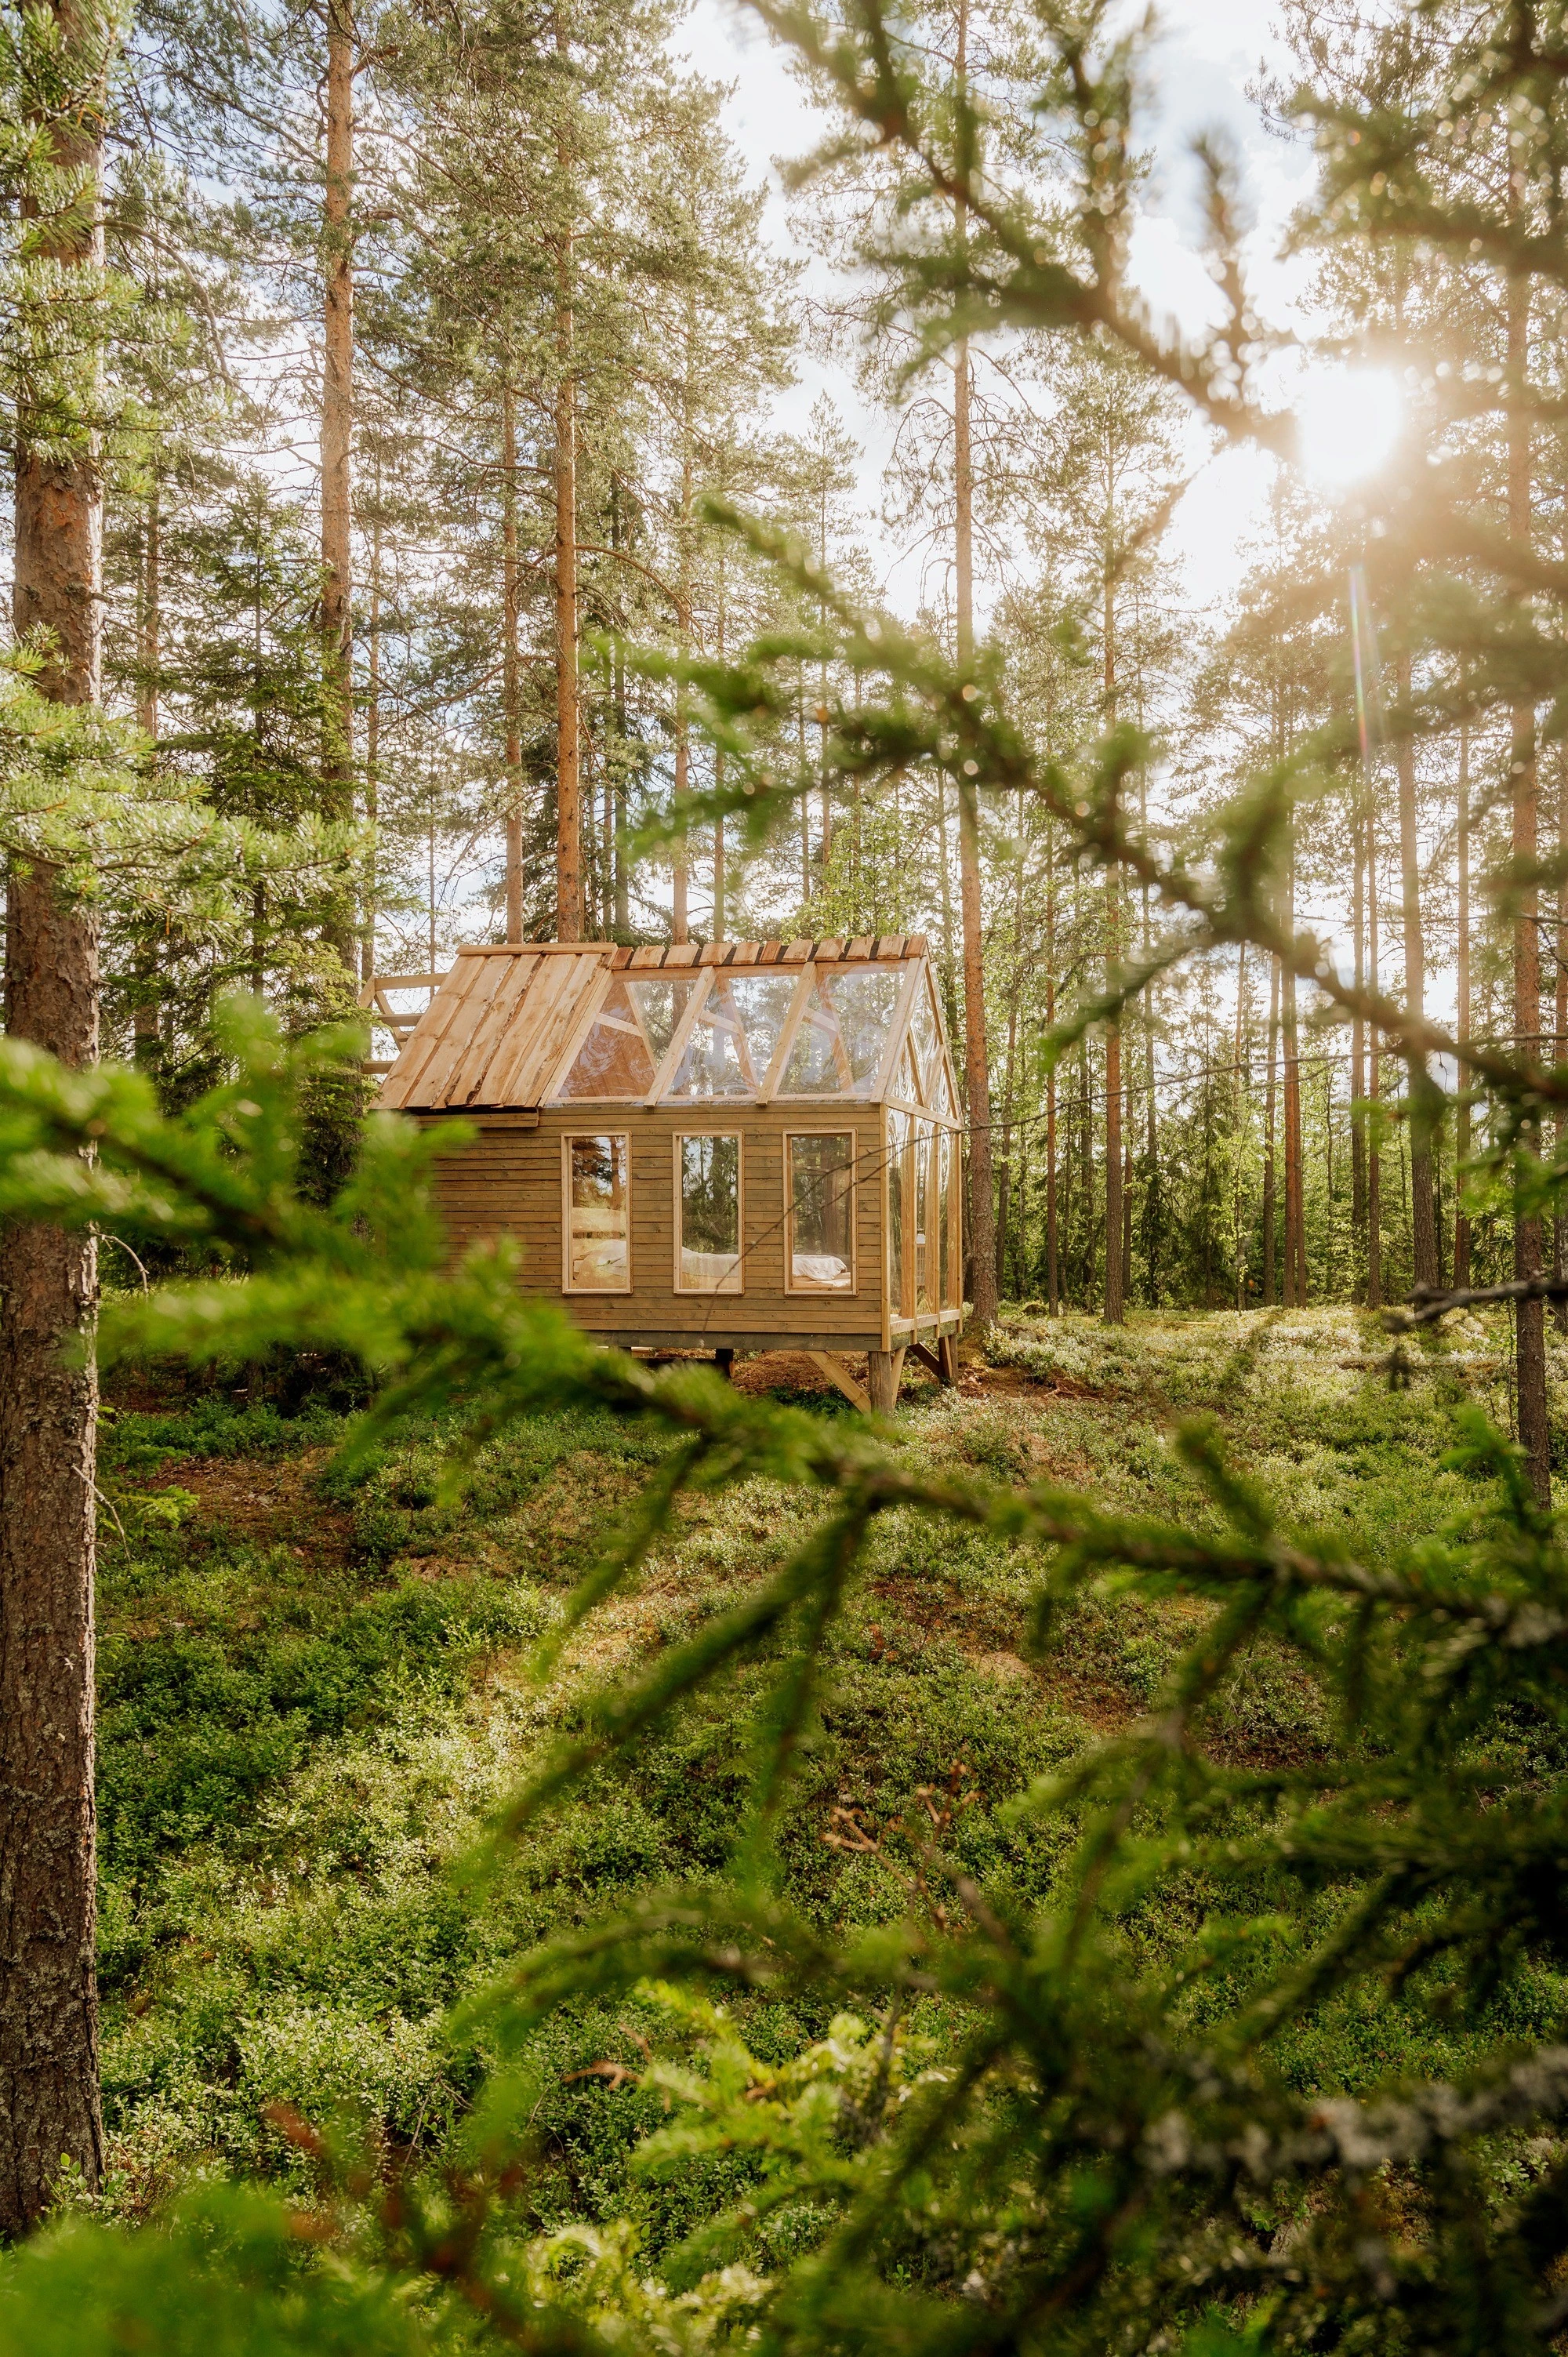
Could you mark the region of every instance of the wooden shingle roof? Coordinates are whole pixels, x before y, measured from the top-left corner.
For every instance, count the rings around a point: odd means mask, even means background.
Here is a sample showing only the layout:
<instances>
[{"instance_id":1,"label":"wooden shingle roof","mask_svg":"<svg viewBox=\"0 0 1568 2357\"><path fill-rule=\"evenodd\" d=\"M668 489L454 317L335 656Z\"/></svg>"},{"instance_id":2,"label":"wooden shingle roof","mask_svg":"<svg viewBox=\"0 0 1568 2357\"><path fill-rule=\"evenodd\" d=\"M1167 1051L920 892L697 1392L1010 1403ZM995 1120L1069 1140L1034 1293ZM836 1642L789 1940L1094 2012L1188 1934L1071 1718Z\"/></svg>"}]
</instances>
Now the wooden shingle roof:
<instances>
[{"instance_id":1,"label":"wooden shingle roof","mask_svg":"<svg viewBox=\"0 0 1568 2357\"><path fill-rule=\"evenodd\" d=\"M724 967L793 969L906 963L927 956L926 936L897 934L839 939L669 944L630 948L605 942L508 944L461 948L383 1082L379 1102L386 1108L434 1111L538 1107L567 1048L576 1039L607 972L640 975Z\"/></svg>"}]
</instances>

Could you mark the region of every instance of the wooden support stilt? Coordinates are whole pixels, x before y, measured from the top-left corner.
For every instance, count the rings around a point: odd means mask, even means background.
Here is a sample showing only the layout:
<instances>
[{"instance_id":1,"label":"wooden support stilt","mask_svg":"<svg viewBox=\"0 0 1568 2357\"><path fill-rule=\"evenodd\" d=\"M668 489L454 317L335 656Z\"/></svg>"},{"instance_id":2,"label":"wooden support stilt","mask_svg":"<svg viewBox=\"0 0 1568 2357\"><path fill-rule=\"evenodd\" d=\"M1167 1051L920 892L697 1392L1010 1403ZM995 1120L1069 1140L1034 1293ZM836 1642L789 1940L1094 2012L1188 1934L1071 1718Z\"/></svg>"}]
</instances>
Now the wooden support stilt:
<instances>
[{"instance_id":1,"label":"wooden support stilt","mask_svg":"<svg viewBox=\"0 0 1568 2357\"><path fill-rule=\"evenodd\" d=\"M925 1343L916 1340L909 1345L910 1353L938 1379L939 1383L943 1381L941 1363L937 1351Z\"/></svg>"},{"instance_id":2,"label":"wooden support stilt","mask_svg":"<svg viewBox=\"0 0 1568 2357\"><path fill-rule=\"evenodd\" d=\"M957 1337L948 1333L940 1337L938 1344L939 1379L945 1386L953 1387L958 1383Z\"/></svg>"},{"instance_id":3,"label":"wooden support stilt","mask_svg":"<svg viewBox=\"0 0 1568 2357\"><path fill-rule=\"evenodd\" d=\"M872 1405L871 1397L865 1386L852 1373L843 1361L835 1353L819 1351L811 1351L806 1353L853 1405L863 1412L868 1412Z\"/></svg>"},{"instance_id":4,"label":"wooden support stilt","mask_svg":"<svg viewBox=\"0 0 1568 2357\"><path fill-rule=\"evenodd\" d=\"M879 1413L891 1413L897 1406L905 1355L905 1346L898 1346L887 1351L875 1351L868 1352L868 1388L871 1405Z\"/></svg>"}]
</instances>

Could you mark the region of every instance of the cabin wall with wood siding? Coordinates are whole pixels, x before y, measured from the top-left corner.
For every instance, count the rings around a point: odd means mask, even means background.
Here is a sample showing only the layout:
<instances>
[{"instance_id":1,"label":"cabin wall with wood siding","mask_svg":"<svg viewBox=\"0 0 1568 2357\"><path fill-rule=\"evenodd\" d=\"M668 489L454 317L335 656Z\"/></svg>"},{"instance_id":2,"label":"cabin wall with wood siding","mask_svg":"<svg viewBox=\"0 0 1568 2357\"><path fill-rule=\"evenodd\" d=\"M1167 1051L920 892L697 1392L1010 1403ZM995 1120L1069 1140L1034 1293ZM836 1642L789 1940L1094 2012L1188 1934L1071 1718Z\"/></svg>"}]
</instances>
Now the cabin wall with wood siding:
<instances>
[{"instance_id":1,"label":"cabin wall with wood siding","mask_svg":"<svg viewBox=\"0 0 1568 2357\"><path fill-rule=\"evenodd\" d=\"M475 1143L436 1164L435 1199L456 1254L476 1243L510 1235L521 1248L523 1289L563 1297L579 1325L624 1343L682 1343L690 1348L791 1346L880 1348L884 1338L882 1218L883 1110L861 1103L842 1111L821 1103L737 1107L728 1119L718 1106L545 1108L535 1127L487 1127ZM784 1142L787 1133L847 1133L855 1136L856 1286L854 1294L797 1294L785 1291ZM627 1134L630 1155L632 1290L617 1294L562 1294L563 1140L567 1135ZM744 1289L738 1294L677 1293L674 1286L674 1138L705 1132L740 1136Z\"/></svg>"}]
</instances>

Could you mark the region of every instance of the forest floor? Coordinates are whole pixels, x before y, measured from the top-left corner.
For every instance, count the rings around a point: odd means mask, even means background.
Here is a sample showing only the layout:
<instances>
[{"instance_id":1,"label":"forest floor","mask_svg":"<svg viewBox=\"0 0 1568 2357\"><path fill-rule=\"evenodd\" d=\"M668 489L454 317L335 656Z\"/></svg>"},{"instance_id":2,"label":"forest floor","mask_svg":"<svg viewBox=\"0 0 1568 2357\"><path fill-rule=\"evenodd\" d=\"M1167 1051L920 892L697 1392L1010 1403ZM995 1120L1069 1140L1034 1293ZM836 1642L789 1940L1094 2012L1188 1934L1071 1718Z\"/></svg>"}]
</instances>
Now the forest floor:
<instances>
[{"instance_id":1,"label":"forest floor","mask_svg":"<svg viewBox=\"0 0 1568 2357\"><path fill-rule=\"evenodd\" d=\"M634 1588L593 1617L547 1685L532 1679L531 1652L666 1443L598 1415L537 1417L487 1450L460 1505L437 1502L444 1433L411 1430L350 1481L333 1464L341 1419L212 1397L177 1407L109 1410L102 1446L100 1803L105 2099L113 2163L106 2206L134 2216L194 2170L291 2172L302 2165L265 2116L280 2102L312 2118L366 2112L399 2144L436 2145L477 2082L485 2056L449 2028L453 2001L494 1981L529 1945L659 1880L721 1867L735 1833L764 1659L741 1667L608 1777L582 1788L482 1876L456 1870L497 1806L595 1689L691 1630L783 1555L810 1523L814 1501L757 1484L687 1502ZM1455 1401L1475 1398L1506 1426L1506 1326L1476 1318L1412 1356L1413 1374L1391 1389L1380 1327L1349 1309L1134 1318L1123 1332L1015 1309L955 1391L908 1382L897 1428L918 1462L1079 1487L1112 1508L1206 1520L1211 1512L1170 1444L1180 1417L1204 1412L1291 1532L1324 1534L1366 1560L1391 1562L1474 1501L1473 1483L1445 1466ZM876 1525L866 1577L832 1643L831 1680L780 1836L794 1896L828 1923L886 1917L906 1903L895 1837L872 1857L828 1846L835 1807L894 1834L920 1784L940 1785L961 1762L977 1795L952 1836L970 1872L1022 1905L1042 1900L1068 1828L1019 1805L1030 1785L1152 1705L1194 1609L1112 1592L1075 1608L1064 1641L1031 1659L1027 1631L1039 1564L1025 1551L902 1512ZM564 2011L542 2037L540 2119L555 2161L541 2217L634 2215L651 2248L686 2229L701 2187L643 2184L626 2167L652 2101L583 2072L603 2058L638 2059L626 2006ZM1235 1760L1310 1760L1324 1737L1319 1695L1296 1666L1262 1646L1247 1658L1208 1729L1215 1748ZM1291 2068L1345 2083L1436 2059L1425 2020L1402 2032L1386 2009L1306 2030ZM836 1415L852 1413L804 1361L767 1361L742 1373ZM781 2056L823 2026L758 1999L746 2024L755 2050ZM1564 1430L1568 1359L1553 1346L1554 1428Z\"/></svg>"}]
</instances>

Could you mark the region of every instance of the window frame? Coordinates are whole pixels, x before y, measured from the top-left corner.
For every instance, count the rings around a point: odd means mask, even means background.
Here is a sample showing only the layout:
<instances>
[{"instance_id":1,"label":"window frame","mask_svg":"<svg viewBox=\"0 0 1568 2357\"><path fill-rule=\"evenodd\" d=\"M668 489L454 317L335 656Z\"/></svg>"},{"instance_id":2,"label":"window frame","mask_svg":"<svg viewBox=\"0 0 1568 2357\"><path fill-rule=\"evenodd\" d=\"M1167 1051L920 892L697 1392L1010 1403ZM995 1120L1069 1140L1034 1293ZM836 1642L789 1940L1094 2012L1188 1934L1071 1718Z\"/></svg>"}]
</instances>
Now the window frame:
<instances>
[{"instance_id":1,"label":"window frame","mask_svg":"<svg viewBox=\"0 0 1568 2357\"><path fill-rule=\"evenodd\" d=\"M726 1126L685 1129L672 1136L672 1291L682 1297L718 1300L739 1298L746 1291L746 1168L745 1131ZM738 1283L722 1286L688 1285L682 1281L683 1220L682 1147L686 1141L703 1137L733 1137L736 1145L737 1248Z\"/></svg>"},{"instance_id":2,"label":"window frame","mask_svg":"<svg viewBox=\"0 0 1568 2357\"><path fill-rule=\"evenodd\" d=\"M633 1186L629 1130L577 1129L562 1131L561 1275L563 1294L582 1297L609 1297L631 1295L634 1289L632 1200ZM618 1139L624 1153L626 1214L627 1276L624 1284L610 1286L575 1284L572 1279L572 1147L576 1142Z\"/></svg>"},{"instance_id":3,"label":"window frame","mask_svg":"<svg viewBox=\"0 0 1568 2357\"><path fill-rule=\"evenodd\" d=\"M858 1164L861 1149L858 1129L839 1125L785 1129L783 1135L784 1240L784 1291L796 1298L842 1299L854 1297L859 1291L858 1241ZM848 1162L849 1180L850 1284L846 1286L796 1282L793 1277L795 1196L792 1168L792 1148L797 1140L819 1140L826 1138L846 1138L851 1149Z\"/></svg>"}]
</instances>

